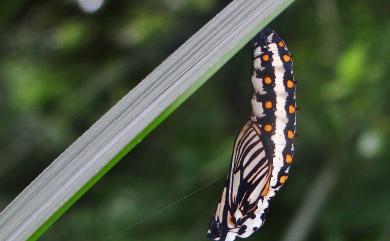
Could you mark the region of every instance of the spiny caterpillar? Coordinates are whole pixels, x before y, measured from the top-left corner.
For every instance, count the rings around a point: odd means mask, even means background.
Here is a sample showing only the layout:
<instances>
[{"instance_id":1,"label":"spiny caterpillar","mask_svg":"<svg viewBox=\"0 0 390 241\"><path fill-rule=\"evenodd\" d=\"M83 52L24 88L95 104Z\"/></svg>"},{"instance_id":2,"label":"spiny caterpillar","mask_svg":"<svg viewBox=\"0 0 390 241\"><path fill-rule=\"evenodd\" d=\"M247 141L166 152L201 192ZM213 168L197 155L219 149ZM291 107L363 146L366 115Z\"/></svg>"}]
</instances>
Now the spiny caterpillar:
<instances>
[{"instance_id":1,"label":"spiny caterpillar","mask_svg":"<svg viewBox=\"0 0 390 241\"><path fill-rule=\"evenodd\" d=\"M223 241L232 241L237 237L246 238L259 229L264 223L269 206L269 201L285 183L288 177L288 171L294 159L294 149L293 144L296 134L296 104L295 83L292 66L292 57L288 50L284 41L271 28L266 28L255 37L251 43L253 50L253 74L251 79L254 92L251 102L252 106L252 114L249 120L241 130L235 141L231 161L230 171L220 200L212 216L207 234L209 239Z\"/></svg>"}]
</instances>

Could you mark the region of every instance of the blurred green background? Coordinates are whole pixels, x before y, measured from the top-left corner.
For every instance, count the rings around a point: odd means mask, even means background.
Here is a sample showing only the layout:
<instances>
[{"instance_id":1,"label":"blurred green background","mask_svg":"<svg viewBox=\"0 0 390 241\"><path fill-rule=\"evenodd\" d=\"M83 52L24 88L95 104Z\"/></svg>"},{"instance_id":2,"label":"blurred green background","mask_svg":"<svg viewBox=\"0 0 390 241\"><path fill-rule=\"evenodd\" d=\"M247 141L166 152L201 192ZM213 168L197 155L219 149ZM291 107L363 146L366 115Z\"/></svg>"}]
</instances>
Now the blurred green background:
<instances>
[{"instance_id":1,"label":"blurred green background","mask_svg":"<svg viewBox=\"0 0 390 241\"><path fill-rule=\"evenodd\" d=\"M390 191L388 178L390 167L390 124L390 84L389 77L390 35L389 2L385 0L370 1L364 0L298 0L277 18L272 25L286 41L294 57L295 76L299 82L297 95L300 108L298 119L299 137L296 142L296 160L288 182L272 202L267 221L261 230L246 240L301 241L305 240L344 241L390 241ZM227 0L154 0L132 1L82 0L50 1L4 0L0 5L0 210L4 207L72 142L171 53L227 4ZM250 51L248 47L241 51L187 101L132 151L44 234L40 240L177 241L204 240L209 218L220 196L228 168L231 149L235 136L250 114L251 74Z\"/></svg>"}]
</instances>

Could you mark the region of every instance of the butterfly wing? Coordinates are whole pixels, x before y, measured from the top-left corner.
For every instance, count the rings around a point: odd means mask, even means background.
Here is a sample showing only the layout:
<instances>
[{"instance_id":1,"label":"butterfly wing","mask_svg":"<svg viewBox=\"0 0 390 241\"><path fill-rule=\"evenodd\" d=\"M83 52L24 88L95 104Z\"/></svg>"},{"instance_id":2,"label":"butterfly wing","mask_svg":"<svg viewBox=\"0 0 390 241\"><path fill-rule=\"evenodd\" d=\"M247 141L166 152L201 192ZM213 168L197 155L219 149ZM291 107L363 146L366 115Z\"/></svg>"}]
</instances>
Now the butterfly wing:
<instances>
[{"instance_id":1,"label":"butterfly wing","mask_svg":"<svg viewBox=\"0 0 390 241\"><path fill-rule=\"evenodd\" d=\"M261 136L261 131L256 122L249 121L241 130L235 141L232 157L229 175L224 188L222 196L215 210L209 226L208 237L214 240L229 241L234 240L235 236L243 237L247 237L255 231L262 225L264 218L264 210L268 205L264 208L262 202L267 200L260 200L267 195L271 176L271 161L264 146Z\"/></svg>"}]
</instances>

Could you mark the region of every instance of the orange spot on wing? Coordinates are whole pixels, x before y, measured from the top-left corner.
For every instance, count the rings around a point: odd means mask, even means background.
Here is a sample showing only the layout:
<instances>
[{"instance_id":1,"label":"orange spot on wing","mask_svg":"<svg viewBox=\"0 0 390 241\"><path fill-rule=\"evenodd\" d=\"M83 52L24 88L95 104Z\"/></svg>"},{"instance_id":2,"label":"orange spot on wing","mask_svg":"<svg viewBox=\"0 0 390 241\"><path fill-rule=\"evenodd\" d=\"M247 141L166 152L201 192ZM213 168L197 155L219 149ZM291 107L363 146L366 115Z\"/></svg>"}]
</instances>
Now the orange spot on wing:
<instances>
[{"instance_id":1,"label":"orange spot on wing","mask_svg":"<svg viewBox=\"0 0 390 241\"><path fill-rule=\"evenodd\" d=\"M266 184L264 188L261 193L261 197L262 195L263 197L267 195L269 191L270 183L270 179Z\"/></svg>"},{"instance_id":2,"label":"orange spot on wing","mask_svg":"<svg viewBox=\"0 0 390 241\"><path fill-rule=\"evenodd\" d=\"M285 45L286 44L282 41L279 41L278 44L279 47L284 47Z\"/></svg>"},{"instance_id":3,"label":"orange spot on wing","mask_svg":"<svg viewBox=\"0 0 390 241\"><path fill-rule=\"evenodd\" d=\"M268 54L264 54L262 57L262 60L265 61L269 61L270 60L270 56Z\"/></svg>"},{"instance_id":4,"label":"orange spot on wing","mask_svg":"<svg viewBox=\"0 0 390 241\"><path fill-rule=\"evenodd\" d=\"M227 223L229 228L235 228L236 224L235 223L235 218L229 213L231 212L228 212Z\"/></svg>"}]
</instances>

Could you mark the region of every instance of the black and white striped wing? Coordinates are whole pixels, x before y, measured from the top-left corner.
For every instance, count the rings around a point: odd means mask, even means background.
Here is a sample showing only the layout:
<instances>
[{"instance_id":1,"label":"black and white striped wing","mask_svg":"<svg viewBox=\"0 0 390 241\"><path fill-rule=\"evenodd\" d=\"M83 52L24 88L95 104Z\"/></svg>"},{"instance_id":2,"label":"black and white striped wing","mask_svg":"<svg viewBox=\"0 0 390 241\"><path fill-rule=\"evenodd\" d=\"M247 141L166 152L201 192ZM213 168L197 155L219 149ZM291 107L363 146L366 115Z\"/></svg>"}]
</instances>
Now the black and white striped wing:
<instances>
[{"instance_id":1,"label":"black and white striped wing","mask_svg":"<svg viewBox=\"0 0 390 241\"><path fill-rule=\"evenodd\" d=\"M268 192L272 169L271 165L271 161L265 149L261 135L261 131L256 122L249 121L241 130L235 141L231 163L230 172L225 185L222 196L213 215L212 219L209 226L208 237L214 240L229 241L234 240L236 236L243 237L247 237L259 228L263 224L264 218L264 213L268 206L266 196Z\"/></svg>"}]
</instances>

